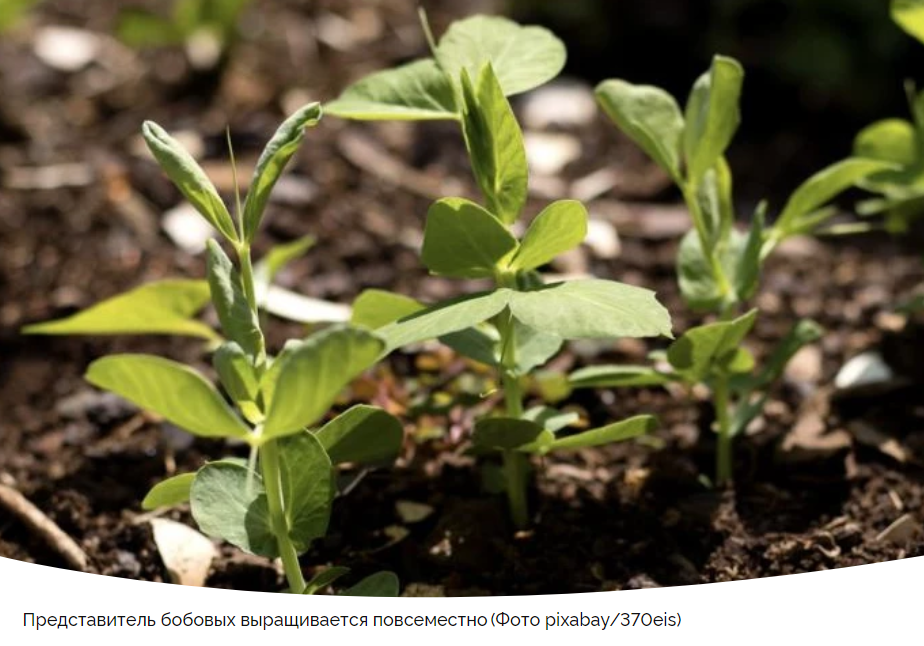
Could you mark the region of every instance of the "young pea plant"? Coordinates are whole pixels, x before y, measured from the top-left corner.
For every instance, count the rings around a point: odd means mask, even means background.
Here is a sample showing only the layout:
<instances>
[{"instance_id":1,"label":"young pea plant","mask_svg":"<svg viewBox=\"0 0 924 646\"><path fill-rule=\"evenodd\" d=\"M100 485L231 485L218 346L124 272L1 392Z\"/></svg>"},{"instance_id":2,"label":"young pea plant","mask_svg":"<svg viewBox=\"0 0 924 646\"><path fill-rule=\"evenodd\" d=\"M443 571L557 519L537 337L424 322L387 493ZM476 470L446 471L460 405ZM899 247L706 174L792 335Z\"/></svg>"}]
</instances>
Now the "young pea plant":
<instances>
[{"instance_id":1,"label":"young pea plant","mask_svg":"<svg viewBox=\"0 0 924 646\"><path fill-rule=\"evenodd\" d=\"M502 414L477 420L472 439L476 452L498 454L502 460L502 477L513 523L522 529L530 522L527 499L529 456L598 445L636 437L650 430L655 420L646 415L569 436L561 432L577 418L545 406L525 410L521 379L556 354L567 339L671 336L670 317L651 291L615 282L592 279L546 284L537 270L584 240L587 228L587 209L572 199L554 202L537 215L520 240L510 231L522 215L527 199L528 172L522 134L506 96L539 85L557 74L565 60L560 42L544 29L520 26L505 19L477 16L454 24L433 49L435 58L371 76L346 91L329 109L338 115L364 119L415 119L450 118L459 120L475 177L484 197L484 206L462 198L439 199L428 210L421 255L423 264L435 275L457 278L493 280L492 290L425 306L412 299L379 291L365 291L354 304L353 323L371 328L387 341L387 352L436 337L468 358L497 368L506 404Z\"/></svg>"},{"instance_id":2,"label":"young pea plant","mask_svg":"<svg viewBox=\"0 0 924 646\"><path fill-rule=\"evenodd\" d=\"M239 21L250 0L173 0L172 9L167 18L141 8L125 8L121 10L116 31L119 38L133 47L160 47L178 45L185 45L191 62L195 68L206 69L214 67L237 38Z\"/></svg>"},{"instance_id":3,"label":"young pea plant","mask_svg":"<svg viewBox=\"0 0 924 646\"><path fill-rule=\"evenodd\" d=\"M861 187L880 196L857 204L858 213L866 216L885 215L885 229L895 234L907 232L912 222L924 213L924 92L918 92L911 81L905 84L912 120L893 118L876 122L860 132L854 142L855 155L881 160L893 164L896 168L871 175L861 182ZM924 3L920 0L891 0L891 17L905 32L924 44Z\"/></svg>"},{"instance_id":4,"label":"young pea plant","mask_svg":"<svg viewBox=\"0 0 924 646\"><path fill-rule=\"evenodd\" d=\"M146 143L169 178L234 251L236 265L215 240L208 243L208 289L226 339L213 354L213 365L226 398L200 373L186 365L155 356L131 354L107 356L90 364L86 377L93 385L117 394L196 436L232 440L249 446L249 459L225 459L208 463L194 473L179 474L155 486L142 503L147 510L189 502L193 518L204 533L226 541L250 553L282 560L289 592L313 594L347 572L346 568L330 568L306 583L298 558L314 540L325 535L336 490L335 479L338 464L381 465L392 461L399 451L403 435L400 423L381 409L359 405L316 428L347 384L374 363L385 348L385 341L371 332L342 326L331 327L303 339L290 340L276 357L268 354L259 315L251 248L273 186L304 137L304 131L321 119L321 107L317 103L303 107L280 126L260 157L244 204L238 195L234 219L203 170L172 136L150 121L142 127ZM378 573L346 591L345 595L396 596L398 582L392 573Z\"/></svg>"},{"instance_id":5,"label":"young pea plant","mask_svg":"<svg viewBox=\"0 0 924 646\"><path fill-rule=\"evenodd\" d=\"M756 310L735 318L757 290L764 263L778 245L791 236L816 232L835 214L835 209L826 206L832 199L867 176L893 167L888 163L875 159L852 158L841 161L809 178L793 193L772 226L766 224L766 203L760 204L747 232L737 230L732 191L732 172L724 156L740 124L739 101L745 75L738 61L716 55L709 70L695 82L683 112L673 97L659 88L614 80L603 81L596 90L598 101L609 117L675 181L688 207L693 227L681 242L678 255L678 277L682 295L692 309L715 315L719 322L688 331L666 353L671 369L666 373L630 366L606 366L587 369L570 376L572 385L584 387L611 387L621 385L654 385L672 380L710 385L716 414L717 450L715 483L725 485L732 481L732 438L743 431L759 412L766 395L756 394L768 387L799 345L818 339L818 327L808 320L798 323L762 372L748 378L742 376L753 371L754 359L740 345L756 321Z\"/></svg>"}]
</instances>

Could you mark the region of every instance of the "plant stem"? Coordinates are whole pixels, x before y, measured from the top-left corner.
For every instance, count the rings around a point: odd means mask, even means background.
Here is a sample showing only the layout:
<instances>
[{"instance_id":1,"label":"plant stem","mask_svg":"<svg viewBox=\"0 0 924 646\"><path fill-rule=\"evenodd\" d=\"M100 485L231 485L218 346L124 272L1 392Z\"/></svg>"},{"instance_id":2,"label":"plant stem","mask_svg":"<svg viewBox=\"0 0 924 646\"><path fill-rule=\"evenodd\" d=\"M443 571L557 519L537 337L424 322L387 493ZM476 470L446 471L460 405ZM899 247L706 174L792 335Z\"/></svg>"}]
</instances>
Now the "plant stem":
<instances>
[{"instance_id":1,"label":"plant stem","mask_svg":"<svg viewBox=\"0 0 924 646\"><path fill-rule=\"evenodd\" d=\"M254 272L252 263L250 246L246 244L242 244L238 249L238 254L241 266L241 280L243 284L244 292L251 310L256 313L258 310L258 305L256 296Z\"/></svg>"},{"instance_id":2,"label":"plant stem","mask_svg":"<svg viewBox=\"0 0 924 646\"><path fill-rule=\"evenodd\" d=\"M525 529L529 523L529 518L527 496L527 479L528 463L525 455L513 450L504 450L503 455L503 467L508 501L511 517L517 529Z\"/></svg>"},{"instance_id":3,"label":"plant stem","mask_svg":"<svg viewBox=\"0 0 924 646\"><path fill-rule=\"evenodd\" d=\"M289 529L284 508L279 452L277 440L271 440L262 446L260 453L262 473L271 523L291 593L301 594L307 586L301 570L296 549L289 538Z\"/></svg>"},{"instance_id":4,"label":"plant stem","mask_svg":"<svg viewBox=\"0 0 924 646\"><path fill-rule=\"evenodd\" d=\"M516 332L512 317L507 313L501 313L498 324L501 335L502 353L500 375L505 398L506 416L515 420L523 417L523 397L519 379L516 370ZM518 529L524 529L529 523L527 494L528 474L528 459L523 453L506 449L503 453L503 469L506 489L511 518Z\"/></svg>"},{"instance_id":5,"label":"plant stem","mask_svg":"<svg viewBox=\"0 0 924 646\"><path fill-rule=\"evenodd\" d=\"M242 243L237 248L237 252L241 268L241 281L244 293L250 308L259 323L259 308L256 294L255 279L250 246L246 243ZM266 362L266 351L264 338L261 330L257 355L255 358L255 367L261 375Z\"/></svg>"},{"instance_id":6,"label":"plant stem","mask_svg":"<svg viewBox=\"0 0 924 646\"><path fill-rule=\"evenodd\" d=\"M725 374L718 377L714 389L714 402L717 426L716 479L717 486L722 487L730 485L733 479L731 423L729 413L729 380Z\"/></svg>"}]
</instances>

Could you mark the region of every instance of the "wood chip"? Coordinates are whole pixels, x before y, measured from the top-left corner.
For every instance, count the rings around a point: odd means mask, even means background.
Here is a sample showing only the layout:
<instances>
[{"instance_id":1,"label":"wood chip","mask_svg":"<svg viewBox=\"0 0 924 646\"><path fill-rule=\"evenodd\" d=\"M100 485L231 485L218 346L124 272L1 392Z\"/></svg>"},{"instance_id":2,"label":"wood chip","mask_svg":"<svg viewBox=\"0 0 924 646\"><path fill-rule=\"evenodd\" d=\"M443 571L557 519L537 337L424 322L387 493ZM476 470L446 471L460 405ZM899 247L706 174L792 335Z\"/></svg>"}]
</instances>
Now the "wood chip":
<instances>
[{"instance_id":1,"label":"wood chip","mask_svg":"<svg viewBox=\"0 0 924 646\"><path fill-rule=\"evenodd\" d=\"M855 439L862 444L876 448L881 452L901 463L908 463L911 459L911 455L909 450L896 439L890 436L871 425L865 422L857 421L849 425L848 429Z\"/></svg>"},{"instance_id":2,"label":"wood chip","mask_svg":"<svg viewBox=\"0 0 924 646\"><path fill-rule=\"evenodd\" d=\"M153 532L154 541L171 579L176 584L199 587L204 586L213 560L218 556L218 551L212 541L197 531L182 523L162 518L152 518L150 522Z\"/></svg>"}]
</instances>

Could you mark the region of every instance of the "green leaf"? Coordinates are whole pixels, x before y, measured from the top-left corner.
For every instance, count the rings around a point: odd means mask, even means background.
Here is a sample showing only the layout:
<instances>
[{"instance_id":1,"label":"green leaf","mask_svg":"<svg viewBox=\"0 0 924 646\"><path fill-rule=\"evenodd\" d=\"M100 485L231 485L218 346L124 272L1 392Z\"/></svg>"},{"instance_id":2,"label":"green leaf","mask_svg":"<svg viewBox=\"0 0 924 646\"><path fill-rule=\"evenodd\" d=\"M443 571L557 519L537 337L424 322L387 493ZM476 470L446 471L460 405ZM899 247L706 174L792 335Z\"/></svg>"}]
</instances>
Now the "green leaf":
<instances>
[{"instance_id":1,"label":"green leaf","mask_svg":"<svg viewBox=\"0 0 924 646\"><path fill-rule=\"evenodd\" d=\"M756 364L756 360L751 352L745 348L740 347L725 355L725 357L721 362L721 369L733 375L750 373L754 368Z\"/></svg>"},{"instance_id":2,"label":"green leaf","mask_svg":"<svg viewBox=\"0 0 924 646\"><path fill-rule=\"evenodd\" d=\"M572 387L581 388L649 387L665 385L677 379L673 375L661 372L646 366L616 365L587 366L570 374L568 380Z\"/></svg>"},{"instance_id":3,"label":"green leaf","mask_svg":"<svg viewBox=\"0 0 924 646\"><path fill-rule=\"evenodd\" d=\"M682 295L689 306L694 310L715 312L725 305L726 298L716 280L709 261L703 251L698 233L694 230L688 232L681 241L678 253L678 279ZM734 229L730 229L726 242L715 250L725 276L734 282L738 269L742 264L742 259L747 253L748 236Z\"/></svg>"},{"instance_id":4,"label":"green leaf","mask_svg":"<svg viewBox=\"0 0 924 646\"><path fill-rule=\"evenodd\" d=\"M267 368L260 380L260 391L265 409L269 408L273 400L281 369L284 364L284 360L287 355L293 352L304 344L304 340L294 339L289 339L285 343L281 352L273 359L269 360Z\"/></svg>"},{"instance_id":5,"label":"green leaf","mask_svg":"<svg viewBox=\"0 0 924 646\"><path fill-rule=\"evenodd\" d=\"M862 130L855 139L853 152L856 157L885 161L904 166L910 166L918 160L918 154L915 129L913 124L903 119L887 119L875 123Z\"/></svg>"},{"instance_id":6,"label":"green leaf","mask_svg":"<svg viewBox=\"0 0 924 646\"><path fill-rule=\"evenodd\" d=\"M209 240L207 244L207 268L211 297L224 333L235 342L249 355L255 357L264 351L264 342L257 315L252 309L244 292L240 276L230 260L215 240Z\"/></svg>"},{"instance_id":7,"label":"green leaf","mask_svg":"<svg viewBox=\"0 0 924 646\"><path fill-rule=\"evenodd\" d=\"M751 389L764 389L777 381L783 374L789 362L801 348L817 341L823 337L824 331L822 327L814 321L809 319L804 319L797 322L787 334L779 343L764 363L764 367L754 380L747 385Z\"/></svg>"},{"instance_id":8,"label":"green leaf","mask_svg":"<svg viewBox=\"0 0 924 646\"><path fill-rule=\"evenodd\" d=\"M924 1L920 0L892 0L891 7L891 12L893 20L907 33L915 38L924 44Z\"/></svg>"},{"instance_id":9,"label":"green leaf","mask_svg":"<svg viewBox=\"0 0 924 646\"><path fill-rule=\"evenodd\" d=\"M351 324L358 327L366 327L373 330L381 328L400 319L420 311L425 307L414 299L410 297L382 290L368 289L361 293L352 306Z\"/></svg>"},{"instance_id":10,"label":"green leaf","mask_svg":"<svg viewBox=\"0 0 924 646\"><path fill-rule=\"evenodd\" d=\"M380 338L364 330L341 327L334 327L317 333L278 358L281 364L261 437L264 441L272 438L295 433L317 422L328 410L338 395L351 381L373 365L384 349L384 344Z\"/></svg>"},{"instance_id":11,"label":"green leaf","mask_svg":"<svg viewBox=\"0 0 924 646\"><path fill-rule=\"evenodd\" d=\"M561 41L546 29L534 26L521 26L509 19L493 16L477 15L453 23L442 37L436 51L436 58L441 68L454 80L460 79L464 68L472 79L478 76L486 62L490 62L506 96L524 92L539 86L556 77L564 67L566 56L565 47Z\"/></svg>"},{"instance_id":12,"label":"green leaf","mask_svg":"<svg viewBox=\"0 0 924 646\"><path fill-rule=\"evenodd\" d=\"M580 415L575 412L563 412L553 408L545 406L537 406L526 411L523 416L523 419L534 422L540 425L547 431L554 434L574 423L580 419Z\"/></svg>"},{"instance_id":13,"label":"green leaf","mask_svg":"<svg viewBox=\"0 0 924 646\"><path fill-rule=\"evenodd\" d=\"M433 274L467 278L493 277L499 264L517 245L516 239L496 217L473 202L459 198L450 198L435 202L428 211L422 251L422 261Z\"/></svg>"},{"instance_id":14,"label":"green leaf","mask_svg":"<svg viewBox=\"0 0 924 646\"><path fill-rule=\"evenodd\" d=\"M737 297L740 302L746 302L754 296L759 286L762 263L762 251L764 246L765 208L758 208L754 215L749 233L743 246L732 276L733 283Z\"/></svg>"},{"instance_id":15,"label":"green leaf","mask_svg":"<svg viewBox=\"0 0 924 646\"><path fill-rule=\"evenodd\" d=\"M324 536L327 531L334 492L331 461L318 439L312 433L302 432L285 438L280 442L279 453L284 507L290 538L299 553L306 551L313 540Z\"/></svg>"},{"instance_id":16,"label":"green leaf","mask_svg":"<svg viewBox=\"0 0 924 646\"><path fill-rule=\"evenodd\" d=\"M681 167L681 144L685 127L684 118L676 101L670 94L657 87L633 84L617 79L602 82L596 89L597 100L613 122L679 184L682 180Z\"/></svg>"},{"instance_id":17,"label":"green leaf","mask_svg":"<svg viewBox=\"0 0 924 646\"><path fill-rule=\"evenodd\" d=\"M498 450L516 450L528 445L538 442L551 442L555 437L540 424L531 420L500 417L480 419L476 422L472 440L475 447Z\"/></svg>"},{"instance_id":18,"label":"green leaf","mask_svg":"<svg viewBox=\"0 0 924 646\"><path fill-rule=\"evenodd\" d=\"M705 381L721 361L738 348L756 321L757 313L756 309L732 321L709 324L689 330L670 346L667 353L668 360L675 370L690 383L699 383Z\"/></svg>"},{"instance_id":19,"label":"green leaf","mask_svg":"<svg viewBox=\"0 0 924 646\"><path fill-rule=\"evenodd\" d=\"M656 299L653 291L611 281L591 279L552 284L532 291L513 293L510 298L510 308L513 316L529 327L566 339L671 336L671 321L667 311Z\"/></svg>"},{"instance_id":20,"label":"green leaf","mask_svg":"<svg viewBox=\"0 0 924 646\"><path fill-rule=\"evenodd\" d=\"M514 323L516 346L516 372L521 375L527 374L537 367L543 365L560 351L564 342L561 337L548 333L522 323L514 318Z\"/></svg>"},{"instance_id":21,"label":"green leaf","mask_svg":"<svg viewBox=\"0 0 924 646\"><path fill-rule=\"evenodd\" d=\"M356 405L336 417L317 431L316 436L335 464L347 462L374 465L393 461L400 451L404 437L403 427L396 418L380 408L364 405Z\"/></svg>"},{"instance_id":22,"label":"green leaf","mask_svg":"<svg viewBox=\"0 0 924 646\"><path fill-rule=\"evenodd\" d=\"M804 182L791 196L775 225L784 234L799 226L800 219L808 216L845 190L855 185L864 178L872 174L894 169L894 164L872 159L848 158L817 173Z\"/></svg>"},{"instance_id":23,"label":"green leaf","mask_svg":"<svg viewBox=\"0 0 924 646\"><path fill-rule=\"evenodd\" d=\"M552 204L545 209L534 219L523 238L519 249L511 261L509 267L513 271L524 271L538 268L548 263L560 254L564 253L580 245L586 236L588 215L584 205L575 200L562 200Z\"/></svg>"},{"instance_id":24,"label":"green leaf","mask_svg":"<svg viewBox=\"0 0 924 646\"><path fill-rule=\"evenodd\" d=\"M278 556L277 542L273 533L263 481L260 475L236 463L220 461L207 464L197 472L190 491L191 513L201 531L211 537L221 539L249 553L273 559Z\"/></svg>"},{"instance_id":25,"label":"green leaf","mask_svg":"<svg viewBox=\"0 0 924 646\"><path fill-rule=\"evenodd\" d=\"M151 489L141 503L142 510L149 511L164 507L170 507L182 504L189 500L191 485L197 473L193 472L176 475L157 484Z\"/></svg>"},{"instance_id":26,"label":"green leaf","mask_svg":"<svg viewBox=\"0 0 924 646\"><path fill-rule=\"evenodd\" d=\"M546 447L544 452L564 450L575 450L619 442L638 437L648 433L656 428L657 422L653 416L642 415L595 429L587 431L556 440Z\"/></svg>"},{"instance_id":27,"label":"green leaf","mask_svg":"<svg viewBox=\"0 0 924 646\"><path fill-rule=\"evenodd\" d=\"M316 244L316 240L313 236L307 235L288 243L277 245L270 249L261 262L256 265L254 269L257 282L261 284L266 288L274 281L279 272L292 262L302 257Z\"/></svg>"},{"instance_id":28,"label":"green leaf","mask_svg":"<svg viewBox=\"0 0 924 646\"><path fill-rule=\"evenodd\" d=\"M259 227L271 191L291 158L300 146L305 134L306 128L313 127L321 119L322 111L319 103L312 103L302 107L283 122L264 149L257 163L246 199L243 219L244 225L244 240L248 243L252 241Z\"/></svg>"},{"instance_id":29,"label":"green leaf","mask_svg":"<svg viewBox=\"0 0 924 646\"><path fill-rule=\"evenodd\" d=\"M706 171L695 191L695 198L698 202L708 249L712 252L722 240L726 240L734 224L735 216L732 200L732 176L731 171L724 157L720 157L712 168Z\"/></svg>"},{"instance_id":30,"label":"green leaf","mask_svg":"<svg viewBox=\"0 0 924 646\"><path fill-rule=\"evenodd\" d=\"M155 356L124 354L104 357L93 362L87 370L86 379L95 386L115 393L144 409L155 412L173 424L201 437L235 437L249 440L250 431L210 383L196 371L182 364Z\"/></svg>"},{"instance_id":31,"label":"green leaf","mask_svg":"<svg viewBox=\"0 0 924 646\"><path fill-rule=\"evenodd\" d=\"M516 221L527 199L528 171L525 148L522 133L509 103L504 94L492 67L488 63L479 73L474 88L467 70L462 72L462 126L473 172L487 203L488 210L507 225Z\"/></svg>"},{"instance_id":32,"label":"green leaf","mask_svg":"<svg viewBox=\"0 0 924 646\"><path fill-rule=\"evenodd\" d=\"M514 293L508 289L499 289L488 292L482 292L453 299L434 305L396 321L377 330L378 334L385 340L388 352L415 343L444 336L470 328L490 319L502 311L507 305Z\"/></svg>"},{"instance_id":33,"label":"green leaf","mask_svg":"<svg viewBox=\"0 0 924 646\"><path fill-rule=\"evenodd\" d=\"M147 284L104 301L69 317L55 321L30 325L22 329L24 334L61 335L167 334L198 337L209 340L221 338L211 328L193 318L210 300L208 283L200 280L166 280Z\"/></svg>"},{"instance_id":34,"label":"green leaf","mask_svg":"<svg viewBox=\"0 0 924 646\"><path fill-rule=\"evenodd\" d=\"M232 400L237 403L246 402L255 402L259 394L259 380L251 360L241 347L235 342L226 342L217 349L212 358L213 366L218 374L222 385Z\"/></svg>"},{"instance_id":35,"label":"green leaf","mask_svg":"<svg viewBox=\"0 0 924 646\"><path fill-rule=\"evenodd\" d=\"M312 595L329 586L337 580L350 572L350 568L335 566L327 568L312 578L307 584L302 594L308 595Z\"/></svg>"},{"instance_id":36,"label":"green leaf","mask_svg":"<svg viewBox=\"0 0 924 646\"><path fill-rule=\"evenodd\" d=\"M500 352L499 345L500 337L495 328L487 323L479 326L440 336L438 340L463 356L489 366L498 366L500 359Z\"/></svg>"},{"instance_id":37,"label":"green leaf","mask_svg":"<svg viewBox=\"0 0 924 646\"><path fill-rule=\"evenodd\" d=\"M124 9L119 12L115 33L119 40L134 48L151 47L159 47L175 45L183 42L184 37L176 25L152 13L141 9L134 8L130 9Z\"/></svg>"},{"instance_id":38,"label":"green leaf","mask_svg":"<svg viewBox=\"0 0 924 646\"><path fill-rule=\"evenodd\" d=\"M368 576L355 585L346 590L339 593L339 596L370 597L398 597L400 589L400 584L397 576L393 573L384 571Z\"/></svg>"},{"instance_id":39,"label":"green leaf","mask_svg":"<svg viewBox=\"0 0 924 646\"><path fill-rule=\"evenodd\" d=\"M382 71L366 77L347 88L338 99L325 105L324 113L346 119L365 120L456 120L460 118L452 82L431 58L410 63L394 69Z\"/></svg>"},{"instance_id":40,"label":"green leaf","mask_svg":"<svg viewBox=\"0 0 924 646\"><path fill-rule=\"evenodd\" d=\"M701 76L696 82L687 103L685 117L684 147L688 180L693 187L698 186L706 172L712 168L724 154L734 137L740 123L739 104L745 71L735 59L715 55L710 71Z\"/></svg>"},{"instance_id":41,"label":"green leaf","mask_svg":"<svg viewBox=\"0 0 924 646\"><path fill-rule=\"evenodd\" d=\"M235 242L239 241L232 218L214 186L199 165L178 141L169 135L163 128L151 121L146 121L142 127L143 136L150 150L166 174L186 198L209 223L229 240Z\"/></svg>"}]
</instances>

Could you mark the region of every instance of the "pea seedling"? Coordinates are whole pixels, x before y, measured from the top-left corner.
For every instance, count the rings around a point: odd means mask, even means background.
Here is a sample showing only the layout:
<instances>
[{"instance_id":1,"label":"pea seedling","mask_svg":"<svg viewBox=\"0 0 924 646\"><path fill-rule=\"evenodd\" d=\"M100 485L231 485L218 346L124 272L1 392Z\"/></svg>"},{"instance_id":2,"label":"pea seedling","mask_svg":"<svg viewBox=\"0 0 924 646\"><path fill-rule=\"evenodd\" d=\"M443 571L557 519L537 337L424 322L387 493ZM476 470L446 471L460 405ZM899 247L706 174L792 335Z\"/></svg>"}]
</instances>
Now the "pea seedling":
<instances>
[{"instance_id":1,"label":"pea seedling","mask_svg":"<svg viewBox=\"0 0 924 646\"><path fill-rule=\"evenodd\" d=\"M911 81L905 84L912 120L892 118L876 122L860 132L854 142L855 154L892 163L896 168L871 175L863 180L861 187L881 197L864 201L856 206L861 215L871 216L884 214L886 230L895 233L907 232L912 221L924 214L924 92L919 93ZM907 33L924 44L924 3L919 0L891 0L891 13L893 20Z\"/></svg>"},{"instance_id":2,"label":"pea seedling","mask_svg":"<svg viewBox=\"0 0 924 646\"><path fill-rule=\"evenodd\" d=\"M848 158L812 176L793 193L772 226L765 225L766 202L760 205L747 232L737 231L732 191L732 173L724 155L740 124L739 102L745 73L737 60L716 55L709 71L696 80L683 113L675 99L662 89L615 80L603 81L596 90L598 101L614 123L670 175L682 193L692 219L692 230L681 240L678 257L678 277L682 295L691 308L718 316L719 322L690 330L673 344L666 355L672 369L665 374L643 368L620 366L595 367L573 374L570 381L577 386L655 385L663 380L681 380L687 383L707 382L711 387L716 416L717 448L716 483L723 486L732 479L731 442L759 413L766 394L753 401L756 392L769 386L801 344L816 340L820 331L809 320L798 323L761 373L748 379L741 376L754 370L754 358L740 345L756 321L756 310L735 319L740 307L755 295L764 263L778 245L791 236L817 232L836 212L826 205L839 194L871 174L893 167L876 159Z\"/></svg>"},{"instance_id":3,"label":"pea seedling","mask_svg":"<svg viewBox=\"0 0 924 646\"><path fill-rule=\"evenodd\" d=\"M290 340L276 358L269 356L260 323L251 247L273 186L304 137L304 131L321 119L320 105L304 106L281 125L260 156L245 203L236 200L236 218L232 216L209 179L183 147L158 125L147 121L142 129L146 143L172 182L235 251L237 267L214 239L208 243L208 289L226 338L212 357L220 383L233 407L202 374L182 364L156 356L127 354L104 357L90 364L86 377L92 384L117 394L197 436L241 441L250 447L249 460L226 459L208 463L196 472L175 476L155 486L142 503L146 510L189 502L193 517L203 532L254 554L282 560L290 592L313 594L347 571L336 567L306 583L297 557L326 532L334 493L335 466L343 463L378 464L390 462L399 450L403 433L399 422L379 408L358 405L313 431L349 382L376 362L386 343L371 332L339 326L320 331L303 340ZM391 573L380 573L361 582L345 594L387 596L397 595L397 580Z\"/></svg>"},{"instance_id":4,"label":"pea seedling","mask_svg":"<svg viewBox=\"0 0 924 646\"><path fill-rule=\"evenodd\" d=\"M649 290L610 281L592 279L546 284L537 270L557 256L579 245L587 233L587 212L581 203L567 199L550 204L534 219L521 240L510 231L521 216L527 200L528 172L522 134L506 96L538 86L556 75L564 64L564 47L552 34L538 27L522 27L506 19L478 16L453 24L437 46L430 37L434 57L362 79L327 108L334 114L355 119L457 119L460 123L474 173L485 200L484 206L462 198L439 199L428 210L421 256L424 264L435 276L493 279L495 289L427 306L405 297L378 291L364 292L354 305L353 323L375 329L387 342L386 352L437 337L465 356L497 368L505 397L505 414L478 420L472 438L476 452L499 453L503 461L503 480L513 521L520 528L530 522L527 504L528 456L598 445L632 438L649 431L655 420L646 415L569 436L558 434L576 418L544 406L524 411L521 378L554 356L566 339L671 336L670 316Z\"/></svg>"}]
</instances>

